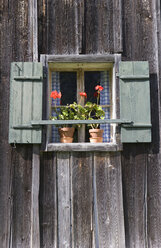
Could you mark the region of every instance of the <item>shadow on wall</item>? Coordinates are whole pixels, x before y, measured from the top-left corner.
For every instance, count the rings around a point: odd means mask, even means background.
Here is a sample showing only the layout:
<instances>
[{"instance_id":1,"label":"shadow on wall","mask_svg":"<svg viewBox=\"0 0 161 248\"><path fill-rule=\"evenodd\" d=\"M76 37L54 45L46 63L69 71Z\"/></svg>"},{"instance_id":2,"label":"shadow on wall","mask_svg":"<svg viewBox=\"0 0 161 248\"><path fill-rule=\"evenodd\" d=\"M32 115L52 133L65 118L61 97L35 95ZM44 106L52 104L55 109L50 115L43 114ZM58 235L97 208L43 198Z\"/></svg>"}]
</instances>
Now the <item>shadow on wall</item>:
<instances>
[{"instance_id":1,"label":"shadow on wall","mask_svg":"<svg viewBox=\"0 0 161 248\"><path fill-rule=\"evenodd\" d=\"M151 149L153 153L159 153L160 140L159 129L159 110L158 93L158 81L157 74L150 74L150 88L151 106L151 112L152 130L152 138Z\"/></svg>"}]
</instances>

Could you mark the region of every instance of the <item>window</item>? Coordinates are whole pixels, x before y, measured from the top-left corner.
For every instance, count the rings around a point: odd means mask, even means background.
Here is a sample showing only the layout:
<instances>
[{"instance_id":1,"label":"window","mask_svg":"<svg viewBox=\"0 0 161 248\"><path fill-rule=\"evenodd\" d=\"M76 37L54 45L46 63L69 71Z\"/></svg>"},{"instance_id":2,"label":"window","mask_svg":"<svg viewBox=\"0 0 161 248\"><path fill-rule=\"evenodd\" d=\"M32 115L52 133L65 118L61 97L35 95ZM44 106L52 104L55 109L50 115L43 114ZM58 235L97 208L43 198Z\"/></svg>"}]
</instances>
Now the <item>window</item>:
<instances>
[{"instance_id":1,"label":"window","mask_svg":"<svg viewBox=\"0 0 161 248\"><path fill-rule=\"evenodd\" d=\"M57 123L48 119L52 112L52 104L49 95L53 87L59 87L65 97L62 100L61 104L66 104L70 101L79 100L79 96L78 92L86 90L89 98L93 97L92 87L93 89L97 80L103 83L106 89L101 97L100 102L106 110L107 116L110 120L106 119L103 123L108 123L105 133L110 142L104 143L101 147L97 146L97 150L118 150L120 142L125 143L147 143L151 142L151 126L150 99L149 68L148 61L136 61L120 62L120 55L71 55L65 56L41 55L41 62L13 62L11 65L10 88L10 105L9 128L9 143L30 144L41 144L43 141L43 147L48 148L48 144L53 141L51 127ZM75 143L72 149L69 145L68 149L87 150L96 150L94 146L83 144L82 145ZM85 141L85 127L78 132L78 142ZM52 142L53 146L51 150L62 149L60 145ZM120 125L116 136L115 125ZM56 104L60 107L60 101ZM66 94L67 90L70 93ZM82 122L87 124L87 121Z\"/></svg>"},{"instance_id":2,"label":"window","mask_svg":"<svg viewBox=\"0 0 161 248\"><path fill-rule=\"evenodd\" d=\"M62 106L72 103L75 101L79 102L80 100L79 92L84 91L87 93L87 97L86 101L96 102L96 98L94 96L95 90L95 86L99 84L104 88L100 95L100 101L99 103L103 108L105 112L105 119L111 119L115 118L115 98L113 73L115 64L111 62L104 63L100 62L99 63L95 62L78 63L70 62L48 62L49 76L49 93L54 90L61 91L62 95L61 100L57 99L56 101L50 100L49 107L49 115L54 117L55 113L55 102L57 109ZM100 126L104 131L103 138L103 142L114 142L114 125L108 124L100 124ZM75 141L78 142L89 142L89 136L87 130L87 125L83 125L82 129L78 129L78 134L76 134ZM50 128L49 135L49 142L59 142L59 136L57 127L54 126Z\"/></svg>"}]
</instances>

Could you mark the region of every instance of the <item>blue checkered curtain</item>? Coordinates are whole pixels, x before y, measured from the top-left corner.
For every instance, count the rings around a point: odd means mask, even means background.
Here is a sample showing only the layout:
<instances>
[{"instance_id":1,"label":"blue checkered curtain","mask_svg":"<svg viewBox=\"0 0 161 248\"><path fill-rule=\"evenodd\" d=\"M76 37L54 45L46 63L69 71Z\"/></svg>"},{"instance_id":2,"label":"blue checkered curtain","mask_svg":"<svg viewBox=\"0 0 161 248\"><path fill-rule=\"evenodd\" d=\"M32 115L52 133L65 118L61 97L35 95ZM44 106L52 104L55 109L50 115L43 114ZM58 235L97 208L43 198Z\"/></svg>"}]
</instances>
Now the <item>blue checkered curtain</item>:
<instances>
[{"instance_id":1,"label":"blue checkered curtain","mask_svg":"<svg viewBox=\"0 0 161 248\"><path fill-rule=\"evenodd\" d=\"M100 97L100 105L110 105L110 87L109 72L107 71L103 72L101 72L101 76L100 85L105 89L101 92ZM110 136L111 131L110 128L110 124L100 124L100 128L104 130L103 137L103 142L110 142ZM110 119L110 107L104 107L103 109L105 112L105 119Z\"/></svg>"},{"instance_id":2,"label":"blue checkered curtain","mask_svg":"<svg viewBox=\"0 0 161 248\"><path fill-rule=\"evenodd\" d=\"M52 72L52 91L57 90L59 93L60 91L60 76L59 72ZM56 143L60 142L60 138L59 136L58 129L54 124L52 127L52 142ZM61 99L52 99L52 106L55 106L55 102L58 107L60 104ZM52 116L56 116L56 113L54 109L52 109Z\"/></svg>"}]
</instances>

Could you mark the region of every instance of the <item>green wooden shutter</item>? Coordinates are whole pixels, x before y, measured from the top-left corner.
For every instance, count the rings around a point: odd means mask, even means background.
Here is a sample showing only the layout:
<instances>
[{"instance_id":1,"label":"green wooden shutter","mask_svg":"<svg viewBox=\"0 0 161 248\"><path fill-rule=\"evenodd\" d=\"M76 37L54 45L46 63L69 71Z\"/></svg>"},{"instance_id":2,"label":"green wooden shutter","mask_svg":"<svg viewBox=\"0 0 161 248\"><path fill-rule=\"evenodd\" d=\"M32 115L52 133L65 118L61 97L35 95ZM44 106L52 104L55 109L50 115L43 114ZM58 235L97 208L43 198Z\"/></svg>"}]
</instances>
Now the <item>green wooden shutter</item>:
<instances>
[{"instance_id":1,"label":"green wooden shutter","mask_svg":"<svg viewBox=\"0 0 161 248\"><path fill-rule=\"evenodd\" d=\"M133 127L123 125L121 128L121 141L124 143L134 143L138 142L142 143L147 142L151 142L151 125L150 102L150 96L149 73L149 69L148 62L144 62L138 61L140 62L120 62L119 67L120 89L120 115L121 119L130 120L134 122Z\"/></svg>"},{"instance_id":2,"label":"green wooden shutter","mask_svg":"<svg viewBox=\"0 0 161 248\"><path fill-rule=\"evenodd\" d=\"M43 68L41 63L35 62L13 62L11 65L10 88L10 113L9 136L9 143L20 143L41 144L41 127L34 127L15 129L14 127L18 125L29 125L32 120L42 120L42 96Z\"/></svg>"}]
</instances>

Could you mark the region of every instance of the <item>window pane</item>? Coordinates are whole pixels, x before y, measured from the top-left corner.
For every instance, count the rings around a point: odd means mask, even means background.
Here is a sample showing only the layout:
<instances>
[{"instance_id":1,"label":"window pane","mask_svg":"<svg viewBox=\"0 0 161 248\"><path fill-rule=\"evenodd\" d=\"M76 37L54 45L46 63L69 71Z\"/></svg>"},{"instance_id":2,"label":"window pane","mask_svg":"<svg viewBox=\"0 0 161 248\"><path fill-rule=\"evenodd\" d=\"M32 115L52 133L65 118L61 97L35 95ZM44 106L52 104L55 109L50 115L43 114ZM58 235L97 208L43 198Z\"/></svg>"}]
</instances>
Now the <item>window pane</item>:
<instances>
[{"instance_id":1,"label":"window pane","mask_svg":"<svg viewBox=\"0 0 161 248\"><path fill-rule=\"evenodd\" d=\"M101 76L100 72L96 71L91 71L93 72L85 72L84 76L85 78L85 91L87 94L87 101L91 101L91 102L95 103L97 102L96 97L94 97L95 90L95 86L99 84L100 84L100 74Z\"/></svg>"},{"instance_id":2,"label":"window pane","mask_svg":"<svg viewBox=\"0 0 161 248\"><path fill-rule=\"evenodd\" d=\"M76 91L77 93L77 73L75 72L59 72L60 74L60 90L62 94L61 104L64 105L70 104L77 100Z\"/></svg>"},{"instance_id":3,"label":"window pane","mask_svg":"<svg viewBox=\"0 0 161 248\"><path fill-rule=\"evenodd\" d=\"M103 107L103 109L105 112L105 119L110 119L111 101L110 83L109 76L109 72L107 71L97 72L99 71L93 71L91 72L85 72L85 91L87 94L87 101L90 101L96 103L97 101L96 97L94 97L94 93L96 92L95 87L96 85L100 85L104 88L102 92L100 93L100 97L99 104L102 105L107 105ZM105 142L110 142L110 133L111 133L110 129L110 124L101 124L99 128L104 129L103 140ZM88 132L86 132L86 140L87 142L89 137Z\"/></svg>"},{"instance_id":4,"label":"window pane","mask_svg":"<svg viewBox=\"0 0 161 248\"><path fill-rule=\"evenodd\" d=\"M76 99L77 85L77 73L75 72L53 72L52 75L52 91L57 90L57 91L62 93L62 95L61 99L52 100L52 116L56 116L56 113L54 109L55 103L57 106L62 105L66 105L72 103L78 99ZM59 137L58 129L56 126L52 126L52 142L59 142L60 138Z\"/></svg>"}]
</instances>

